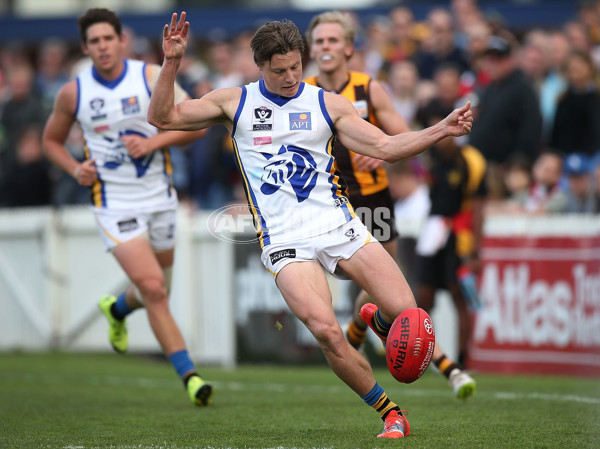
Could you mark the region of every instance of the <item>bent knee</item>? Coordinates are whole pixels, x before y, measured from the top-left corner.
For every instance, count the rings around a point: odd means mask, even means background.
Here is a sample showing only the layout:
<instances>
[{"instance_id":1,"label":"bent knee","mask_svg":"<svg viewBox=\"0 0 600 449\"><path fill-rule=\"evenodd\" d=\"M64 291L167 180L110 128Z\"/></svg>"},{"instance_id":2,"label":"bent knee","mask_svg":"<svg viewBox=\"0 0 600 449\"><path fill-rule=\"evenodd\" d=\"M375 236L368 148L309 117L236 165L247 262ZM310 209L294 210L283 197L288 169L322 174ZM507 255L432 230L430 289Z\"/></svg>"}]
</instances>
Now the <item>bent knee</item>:
<instances>
[{"instance_id":1,"label":"bent knee","mask_svg":"<svg viewBox=\"0 0 600 449\"><path fill-rule=\"evenodd\" d=\"M342 331L337 321L325 320L314 320L311 322L307 323L307 326L322 348L328 348L331 350L335 350L339 345L344 343L345 339Z\"/></svg>"},{"instance_id":2,"label":"bent knee","mask_svg":"<svg viewBox=\"0 0 600 449\"><path fill-rule=\"evenodd\" d=\"M164 279L161 275L161 277L151 277L140 280L135 283L140 292L143 299L146 304L151 303L156 303L164 301L166 302L168 298L167 290Z\"/></svg>"}]
</instances>

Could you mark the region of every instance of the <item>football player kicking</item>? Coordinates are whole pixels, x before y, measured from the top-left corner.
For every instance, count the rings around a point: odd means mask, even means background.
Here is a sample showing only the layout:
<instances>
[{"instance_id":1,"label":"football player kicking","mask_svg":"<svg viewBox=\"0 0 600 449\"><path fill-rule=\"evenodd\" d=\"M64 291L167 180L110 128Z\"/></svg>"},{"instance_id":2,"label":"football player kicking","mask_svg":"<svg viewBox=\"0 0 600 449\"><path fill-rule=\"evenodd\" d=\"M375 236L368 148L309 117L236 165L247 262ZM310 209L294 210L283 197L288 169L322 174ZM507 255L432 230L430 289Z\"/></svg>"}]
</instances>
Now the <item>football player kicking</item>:
<instances>
[{"instance_id":1,"label":"football player kicking","mask_svg":"<svg viewBox=\"0 0 600 449\"><path fill-rule=\"evenodd\" d=\"M460 136L470 133L473 120L469 102L434 126L420 131L389 136L359 117L353 105L344 97L301 82L304 39L292 21L269 22L260 27L251 40L254 59L263 77L259 81L240 87L217 89L200 98L174 104L174 81L187 45L189 25L183 12L180 19L173 13L170 25L165 25L163 32L163 51L165 58L150 104L148 121L159 128L175 130L198 130L220 123L227 127L231 134L250 209L253 213L262 250L261 261L272 275L290 310L304 323L315 338L333 372L378 413L384 423L381 438L401 438L410 434L408 420L376 381L369 363L346 340L333 308L331 294L323 267L334 276L350 278L366 290L380 309L375 312L385 322L391 323L404 310L416 307L415 299L398 266L355 215L351 205L342 191L331 152L334 136L359 153L391 162L416 155L447 136Z\"/></svg>"}]
</instances>

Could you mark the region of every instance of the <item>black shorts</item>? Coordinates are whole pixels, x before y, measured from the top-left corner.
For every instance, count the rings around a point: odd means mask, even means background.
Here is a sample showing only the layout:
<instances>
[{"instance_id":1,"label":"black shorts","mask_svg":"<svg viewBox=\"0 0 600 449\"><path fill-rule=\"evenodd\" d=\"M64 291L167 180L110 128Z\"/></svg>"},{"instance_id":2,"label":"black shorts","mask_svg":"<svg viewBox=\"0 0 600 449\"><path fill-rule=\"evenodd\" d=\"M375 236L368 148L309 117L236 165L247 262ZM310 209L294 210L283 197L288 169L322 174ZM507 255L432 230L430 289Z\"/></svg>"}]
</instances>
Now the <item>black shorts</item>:
<instances>
[{"instance_id":1,"label":"black shorts","mask_svg":"<svg viewBox=\"0 0 600 449\"><path fill-rule=\"evenodd\" d=\"M458 282L457 271L460 263L460 259L456 252L456 235L451 232L445 246L433 256L425 256L417 255L416 260L416 284L431 286L435 288L447 288L447 286Z\"/></svg>"},{"instance_id":2,"label":"black shorts","mask_svg":"<svg viewBox=\"0 0 600 449\"><path fill-rule=\"evenodd\" d=\"M356 214L366 226L371 234L380 242L383 243L396 239L398 235L396 228L394 210L394 204L389 189L387 188L368 196L358 195L351 195L349 199L354 209Z\"/></svg>"}]
</instances>

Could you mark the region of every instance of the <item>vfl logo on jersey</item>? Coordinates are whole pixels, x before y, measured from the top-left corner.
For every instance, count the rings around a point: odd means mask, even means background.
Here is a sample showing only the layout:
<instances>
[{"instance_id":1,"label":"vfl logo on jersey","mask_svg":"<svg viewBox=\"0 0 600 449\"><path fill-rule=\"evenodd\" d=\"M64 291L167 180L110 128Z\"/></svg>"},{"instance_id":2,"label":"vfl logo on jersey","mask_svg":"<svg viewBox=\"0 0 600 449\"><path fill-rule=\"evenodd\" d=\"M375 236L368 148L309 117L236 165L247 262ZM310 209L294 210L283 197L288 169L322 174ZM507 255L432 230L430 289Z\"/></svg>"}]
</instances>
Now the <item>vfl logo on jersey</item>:
<instances>
[{"instance_id":1,"label":"vfl logo on jersey","mask_svg":"<svg viewBox=\"0 0 600 449\"><path fill-rule=\"evenodd\" d=\"M316 163L314 159L306 150L292 146L287 147L281 146L277 156L265 153L261 153L265 158L271 162L264 167L264 173L261 178L262 184L260 188L261 192L266 195L271 195L278 191L287 180L292 187L299 203L307 199L315 186L317 181Z\"/></svg>"},{"instance_id":2,"label":"vfl logo on jersey","mask_svg":"<svg viewBox=\"0 0 600 449\"><path fill-rule=\"evenodd\" d=\"M289 113L289 120L290 130L311 130L311 112L304 112L300 113Z\"/></svg>"},{"instance_id":3,"label":"vfl logo on jersey","mask_svg":"<svg viewBox=\"0 0 600 449\"><path fill-rule=\"evenodd\" d=\"M105 113L101 113L102 108L103 108L105 103L103 99L101 98L95 97L97 98L92 99L89 104L90 108L92 109L94 113L91 117L92 122L93 121L100 120L106 118L107 114Z\"/></svg>"},{"instance_id":4,"label":"vfl logo on jersey","mask_svg":"<svg viewBox=\"0 0 600 449\"><path fill-rule=\"evenodd\" d=\"M124 115L132 115L140 112L141 110L138 100L137 96L130 97L121 99L122 111Z\"/></svg>"},{"instance_id":5,"label":"vfl logo on jersey","mask_svg":"<svg viewBox=\"0 0 600 449\"><path fill-rule=\"evenodd\" d=\"M283 249L285 250L278 251L271 254L270 255L271 264L273 264L273 265L278 261L285 258L296 258L296 250L294 249Z\"/></svg>"},{"instance_id":6,"label":"vfl logo on jersey","mask_svg":"<svg viewBox=\"0 0 600 449\"><path fill-rule=\"evenodd\" d=\"M343 234L351 241L352 241L358 237L360 235L353 229L355 228L350 228Z\"/></svg>"},{"instance_id":7,"label":"vfl logo on jersey","mask_svg":"<svg viewBox=\"0 0 600 449\"><path fill-rule=\"evenodd\" d=\"M254 109L254 113L252 121L252 130L257 131L272 130L273 124L273 110L264 106L256 106Z\"/></svg>"}]
</instances>

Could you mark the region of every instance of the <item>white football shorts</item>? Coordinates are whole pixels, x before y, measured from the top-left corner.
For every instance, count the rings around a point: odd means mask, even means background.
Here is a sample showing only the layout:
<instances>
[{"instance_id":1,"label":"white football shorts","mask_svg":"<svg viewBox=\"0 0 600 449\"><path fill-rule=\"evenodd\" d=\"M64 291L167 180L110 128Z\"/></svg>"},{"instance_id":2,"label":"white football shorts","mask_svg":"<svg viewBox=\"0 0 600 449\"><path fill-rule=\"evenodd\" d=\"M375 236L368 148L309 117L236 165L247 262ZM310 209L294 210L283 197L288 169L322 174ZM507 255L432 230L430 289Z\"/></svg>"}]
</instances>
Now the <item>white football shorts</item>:
<instances>
[{"instance_id":1,"label":"white football shorts","mask_svg":"<svg viewBox=\"0 0 600 449\"><path fill-rule=\"evenodd\" d=\"M268 271L276 277L280 270L288 264L294 262L317 261L330 273L338 279L349 279L342 270L337 269L338 261L348 259L359 249L369 243L377 241L369 232L365 225L357 217L339 227L323 234L306 239L287 243L273 244L264 247L261 256L261 260Z\"/></svg>"},{"instance_id":2,"label":"white football shorts","mask_svg":"<svg viewBox=\"0 0 600 449\"><path fill-rule=\"evenodd\" d=\"M176 208L157 211L142 211L112 210L100 208L93 208L97 226L107 251L110 251L119 244L139 237L148 238L154 250L161 251L173 248L175 243L176 219Z\"/></svg>"}]
</instances>

